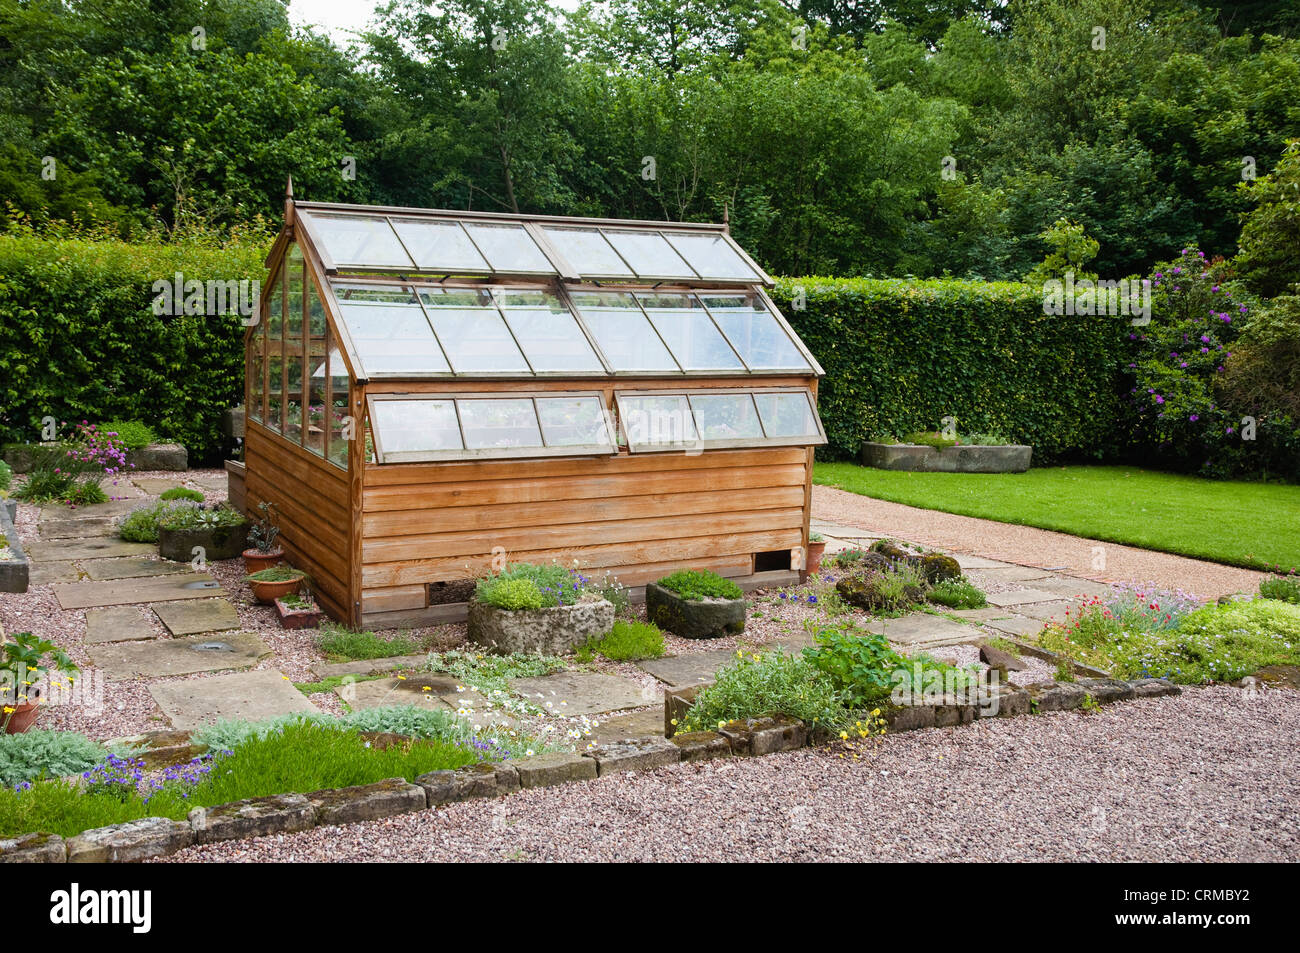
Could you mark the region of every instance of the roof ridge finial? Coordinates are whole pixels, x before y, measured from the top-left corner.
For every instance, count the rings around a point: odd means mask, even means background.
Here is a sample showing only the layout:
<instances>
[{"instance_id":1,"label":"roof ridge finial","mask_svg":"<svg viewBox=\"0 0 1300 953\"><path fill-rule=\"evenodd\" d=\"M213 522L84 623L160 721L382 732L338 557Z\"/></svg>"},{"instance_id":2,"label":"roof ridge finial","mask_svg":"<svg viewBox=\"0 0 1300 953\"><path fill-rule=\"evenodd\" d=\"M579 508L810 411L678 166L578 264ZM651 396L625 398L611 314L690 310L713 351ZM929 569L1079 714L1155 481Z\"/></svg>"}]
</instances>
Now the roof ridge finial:
<instances>
[{"instance_id":1,"label":"roof ridge finial","mask_svg":"<svg viewBox=\"0 0 1300 953\"><path fill-rule=\"evenodd\" d=\"M290 173L287 180L284 202L284 226L291 227L294 220L294 206L292 177Z\"/></svg>"},{"instance_id":2,"label":"roof ridge finial","mask_svg":"<svg viewBox=\"0 0 1300 953\"><path fill-rule=\"evenodd\" d=\"M724 212L723 221L724 231L729 234L729 200L724 198Z\"/></svg>"},{"instance_id":3,"label":"roof ridge finial","mask_svg":"<svg viewBox=\"0 0 1300 953\"><path fill-rule=\"evenodd\" d=\"M292 176L290 173L288 176L285 195L286 199L293 199L293 189Z\"/></svg>"}]
</instances>

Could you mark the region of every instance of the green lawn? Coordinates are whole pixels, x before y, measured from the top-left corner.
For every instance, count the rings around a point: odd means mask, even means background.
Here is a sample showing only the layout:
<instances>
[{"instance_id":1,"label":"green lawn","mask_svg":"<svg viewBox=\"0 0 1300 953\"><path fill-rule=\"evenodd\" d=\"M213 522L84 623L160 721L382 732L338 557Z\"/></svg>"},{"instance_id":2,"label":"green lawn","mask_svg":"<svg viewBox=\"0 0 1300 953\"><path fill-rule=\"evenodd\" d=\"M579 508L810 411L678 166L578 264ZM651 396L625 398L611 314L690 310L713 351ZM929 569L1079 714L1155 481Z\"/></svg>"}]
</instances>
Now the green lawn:
<instances>
[{"instance_id":1,"label":"green lawn","mask_svg":"<svg viewBox=\"0 0 1300 953\"><path fill-rule=\"evenodd\" d=\"M867 496L929 509L1064 532L1075 535L1258 569L1300 568L1300 486L1211 480L1128 467L1084 466L1037 468L1022 474L943 474L876 470L846 463L818 463L815 469L814 482Z\"/></svg>"}]
</instances>

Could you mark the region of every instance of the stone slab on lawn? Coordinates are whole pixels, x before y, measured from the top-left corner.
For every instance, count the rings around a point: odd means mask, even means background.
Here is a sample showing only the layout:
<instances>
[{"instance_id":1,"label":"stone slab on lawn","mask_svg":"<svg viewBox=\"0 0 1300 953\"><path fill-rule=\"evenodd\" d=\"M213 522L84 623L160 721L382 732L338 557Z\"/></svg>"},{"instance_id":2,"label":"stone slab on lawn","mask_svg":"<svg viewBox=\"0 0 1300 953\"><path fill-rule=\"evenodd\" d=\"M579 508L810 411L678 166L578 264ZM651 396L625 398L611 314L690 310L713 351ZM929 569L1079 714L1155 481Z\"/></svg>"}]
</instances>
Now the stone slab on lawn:
<instances>
[{"instance_id":1,"label":"stone slab on lawn","mask_svg":"<svg viewBox=\"0 0 1300 953\"><path fill-rule=\"evenodd\" d=\"M190 824L161 817L146 817L115 825L86 831L67 840L68 862L75 863L135 862L172 853L190 845L195 838Z\"/></svg>"},{"instance_id":2,"label":"stone slab on lawn","mask_svg":"<svg viewBox=\"0 0 1300 953\"><path fill-rule=\"evenodd\" d=\"M150 692L174 728L189 730L223 719L258 720L297 712L318 713L317 709L278 671L271 669L149 685Z\"/></svg>"},{"instance_id":3,"label":"stone slab on lawn","mask_svg":"<svg viewBox=\"0 0 1300 953\"><path fill-rule=\"evenodd\" d=\"M637 711L615 716L599 721L598 725L592 732L590 740L600 743L652 736L664 737L664 718L662 709L657 707L644 711Z\"/></svg>"},{"instance_id":4,"label":"stone slab on lawn","mask_svg":"<svg viewBox=\"0 0 1300 953\"><path fill-rule=\"evenodd\" d=\"M976 641L983 634L973 626L956 622L941 616L924 613L913 613L896 619L883 619L883 633L889 641L909 649L917 649Z\"/></svg>"},{"instance_id":5,"label":"stone slab on lawn","mask_svg":"<svg viewBox=\"0 0 1300 953\"><path fill-rule=\"evenodd\" d=\"M1056 601L1060 600L1060 594L1040 589L1027 588L987 594L986 598L990 604L999 607L1009 607Z\"/></svg>"},{"instance_id":6,"label":"stone slab on lawn","mask_svg":"<svg viewBox=\"0 0 1300 953\"><path fill-rule=\"evenodd\" d=\"M77 560L133 556L156 553L156 546L146 543L135 543L109 537L87 537L62 540L45 540L31 543L27 548L29 555L34 561Z\"/></svg>"},{"instance_id":7,"label":"stone slab on lawn","mask_svg":"<svg viewBox=\"0 0 1300 953\"><path fill-rule=\"evenodd\" d=\"M1041 623L1050 620L1063 621L1067 611L1073 611L1078 608L1078 603L1060 599L1056 601L1035 603L1016 606L1017 613L1028 617Z\"/></svg>"},{"instance_id":8,"label":"stone slab on lawn","mask_svg":"<svg viewBox=\"0 0 1300 953\"><path fill-rule=\"evenodd\" d=\"M121 679L166 677L251 667L272 651L256 634L237 632L211 636L191 636L173 639L158 639L150 642L89 645L87 650L94 666L101 669L110 678Z\"/></svg>"},{"instance_id":9,"label":"stone slab on lawn","mask_svg":"<svg viewBox=\"0 0 1300 953\"><path fill-rule=\"evenodd\" d=\"M62 608L66 610L92 607L219 597L227 594L209 573L177 573L168 575L130 579L56 584L52 588Z\"/></svg>"},{"instance_id":10,"label":"stone slab on lawn","mask_svg":"<svg viewBox=\"0 0 1300 953\"><path fill-rule=\"evenodd\" d=\"M119 557L88 560L84 570L91 581L101 581L165 575L190 571L189 563L181 563L142 556Z\"/></svg>"},{"instance_id":11,"label":"stone slab on lawn","mask_svg":"<svg viewBox=\"0 0 1300 953\"><path fill-rule=\"evenodd\" d=\"M1041 631L1043 624L1041 620L1029 618L1018 615L1013 615L1003 618L985 619L983 623L986 628L1012 635L1021 636L1032 635Z\"/></svg>"},{"instance_id":12,"label":"stone slab on lawn","mask_svg":"<svg viewBox=\"0 0 1300 953\"><path fill-rule=\"evenodd\" d=\"M73 561L59 560L53 561L44 561L38 564L34 563L29 566L29 585L46 585L61 582L67 582L78 581L81 577L81 572Z\"/></svg>"},{"instance_id":13,"label":"stone slab on lawn","mask_svg":"<svg viewBox=\"0 0 1300 953\"><path fill-rule=\"evenodd\" d=\"M680 687L714 681L715 672L737 660L734 651L728 649L678 655L640 661L636 664L639 668L672 687Z\"/></svg>"},{"instance_id":14,"label":"stone slab on lawn","mask_svg":"<svg viewBox=\"0 0 1300 953\"><path fill-rule=\"evenodd\" d=\"M87 631L85 641L90 644L148 640L156 638L158 634L149 622L142 610L135 606L115 606L87 609L86 614Z\"/></svg>"},{"instance_id":15,"label":"stone slab on lawn","mask_svg":"<svg viewBox=\"0 0 1300 953\"><path fill-rule=\"evenodd\" d=\"M512 762L519 775L521 788L533 788L551 786L577 780L594 779L598 772L597 765L594 760L575 753L557 752L522 759Z\"/></svg>"},{"instance_id":16,"label":"stone slab on lawn","mask_svg":"<svg viewBox=\"0 0 1300 953\"><path fill-rule=\"evenodd\" d=\"M681 759L681 749L671 741L658 735L599 744L583 753L596 762L599 776L652 769L678 763Z\"/></svg>"},{"instance_id":17,"label":"stone slab on lawn","mask_svg":"<svg viewBox=\"0 0 1300 953\"><path fill-rule=\"evenodd\" d=\"M513 679L509 681L510 688L533 703L565 716L587 715L643 707L656 701L658 697L630 679L614 675L566 671L539 677Z\"/></svg>"},{"instance_id":18,"label":"stone slab on lawn","mask_svg":"<svg viewBox=\"0 0 1300 953\"><path fill-rule=\"evenodd\" d=\"M239 628L240 623L238 615L233 605L224 599L205 599L164 602L152 604L152 608L174 637L178 637L200 633L224 631Z\"/></svg>"}]
</instances>

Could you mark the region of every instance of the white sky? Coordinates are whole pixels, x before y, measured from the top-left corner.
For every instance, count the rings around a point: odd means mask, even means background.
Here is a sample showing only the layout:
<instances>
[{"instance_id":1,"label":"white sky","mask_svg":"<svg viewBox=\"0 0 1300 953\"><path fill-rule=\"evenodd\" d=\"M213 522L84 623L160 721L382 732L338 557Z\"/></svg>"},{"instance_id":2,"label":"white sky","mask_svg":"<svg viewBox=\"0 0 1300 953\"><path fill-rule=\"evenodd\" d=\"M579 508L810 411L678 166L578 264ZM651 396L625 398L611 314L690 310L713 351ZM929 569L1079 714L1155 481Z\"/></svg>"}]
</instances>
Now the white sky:
<instances>
[{"instance_id":1,"label":"white sky","mask_svg":"<svg viewBox=\"0 0 1300 953\"><path fill-rule=\"evenodd\" d=\"M363 30L372 18L374 9L380 5L380 0L290 0L290 20L295 24L317 26L333 38L337 45L346 46L348 41L355 38L355 34ZM568 10L576 9L579 0L551 0L553 5Z\"/></svg>"}]
</instances>

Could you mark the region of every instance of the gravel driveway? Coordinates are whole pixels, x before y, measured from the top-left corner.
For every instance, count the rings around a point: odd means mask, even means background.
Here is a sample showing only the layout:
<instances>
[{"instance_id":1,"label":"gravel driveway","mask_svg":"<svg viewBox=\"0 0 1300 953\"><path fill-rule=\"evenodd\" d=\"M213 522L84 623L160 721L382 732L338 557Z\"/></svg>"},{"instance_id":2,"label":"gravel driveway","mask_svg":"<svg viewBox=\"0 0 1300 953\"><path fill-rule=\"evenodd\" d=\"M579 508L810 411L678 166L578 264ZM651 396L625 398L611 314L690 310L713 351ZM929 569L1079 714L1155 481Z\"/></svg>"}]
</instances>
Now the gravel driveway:
<instances>
[{"instance_id":1,"label":"gravel driveway","mask_svg":"<svg viewBox=\"0 0 1300 953\"><path fill-rule=\"evenodd\" d=\"M608 778L350 826L186 849L172 861L683 861L893 860L1300 861L1300 693L1278 689L1252 695L1221 686L1185 691L1182 696L1123 703L1092 713L1047 714L890 736L858 761L824 750L660 769L653 774Z\"/></svg>"}]
</instances>

